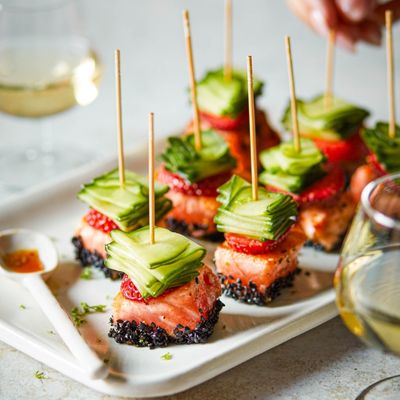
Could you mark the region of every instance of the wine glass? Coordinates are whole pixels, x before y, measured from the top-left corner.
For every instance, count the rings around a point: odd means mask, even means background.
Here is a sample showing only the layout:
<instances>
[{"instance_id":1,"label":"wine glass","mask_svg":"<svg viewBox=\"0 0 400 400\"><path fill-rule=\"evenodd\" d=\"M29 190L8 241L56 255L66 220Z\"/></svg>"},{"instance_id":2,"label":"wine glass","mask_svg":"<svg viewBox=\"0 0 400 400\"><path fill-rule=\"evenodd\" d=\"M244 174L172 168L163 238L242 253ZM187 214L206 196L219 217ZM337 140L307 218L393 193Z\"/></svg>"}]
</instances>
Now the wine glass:
<instances>
[{"instance_id":1,"label":"wine glass","mask_svg":"<svg viewBox=\"0 0 400 400\"><path fill-rule=\"evenodd\" d=\"M12 146L11 139L3 129L1 133L2 141L0 148L0 186L18 189L63 171L87 161L88 155L81 152L77 143L69 148L58 148L54 147L52 125L50 116L68 109L76 105L87 105L96 98L102 69L97 56L90 46L89 40L84 36L75 0L0 0L0 111L15 117L23 117L29 121L21 119L21 140ZM28 146L21 144L30 140L34 140L34 145Z\"/></svg>"},{"instance_id":2,"label":"wine glass","mask_svg":"<svg viewBox=\"0 0 400 400\"><path fill-rule=\"evenodd\" d=\"M354 220L344 243L334 283L336 288L337 304L342 319L351 332L370 345L400 356L400 173L380 178L368 184L362 193L361 202ZM373 385L362 392L357 399L389 399L400 398L400 376L387 378Z\"/></svg>"}]
</instances>

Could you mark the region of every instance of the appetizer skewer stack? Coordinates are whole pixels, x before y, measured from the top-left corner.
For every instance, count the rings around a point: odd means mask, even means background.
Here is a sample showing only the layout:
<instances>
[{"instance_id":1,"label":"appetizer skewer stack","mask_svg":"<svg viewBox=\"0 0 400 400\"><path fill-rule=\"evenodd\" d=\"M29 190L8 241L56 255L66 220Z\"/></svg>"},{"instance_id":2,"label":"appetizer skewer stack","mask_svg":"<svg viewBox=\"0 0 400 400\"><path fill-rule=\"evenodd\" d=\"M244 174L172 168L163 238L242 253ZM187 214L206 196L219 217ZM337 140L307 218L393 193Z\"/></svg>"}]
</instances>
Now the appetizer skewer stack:
<instances>
[{"instance_id":1,"label":"appetizer skewer stack","mask_svg":"<svg viewBox=\"0 0 400 400\"><path fill-rule=\"evenodd\" d=\"M221 292L218 278L210 268L202 263L207 250L181 235L159 227L155 227L154 184L153 114L150 114L149 147L149 226L130 232L115 230L111 232L112 242L106 245L107 256L106 267L125 273L119 292L113 302L112 326L109 335L118 342L142 347L164 347L171 343L184 344L204 343L212 333L223 305L219 299Z\"/></svg>"},{"instance_id":2,"label":"appetizer skewer stack","mask_svg":"<svg viewBox=\"0 0 400 400\"><path fill-rule=\"evenodd\" d=\"M255 134L254 107L254 99L252 95L252 58L248 56L248 73L249 99L252 185L239 176L234 176L218 189L221 204L215 219L218 230L225 233L225 242L217 247L215 254L215 263L221 282L224 294L237 300L248 303L262 305L270 301L279 294L281 288L290 285L297 268L297 255L305 240L304 234L299 230L293 228L297 214L297 205L290 196L279 193L269 193L263 188L258 188L257 157Z\"/></svg>"},{"instance_id":3,"label":"appetizer skewer stack","mask_svg":"<svg viewBox=\"0 0 400 400\"><path fill-rule=\"evenodd\" d=\"M237 162L235 173L247 178L250 176L250 148L248 124L249 124L247 104L248 100L246 72L232 68L232 11L231 0L226 0L225 17L225 64L223 68L208 71L203 78L197 82L197 98L202 129L213 129L225 139L233 156ZM269 125L265 112L256 107L255 114L255 119L257 127L257 146L260 151L280 143L280 139L276 132ZM254 79L254 95L257 99L262 93L264 84L258 79ZM188 131L193 130L193 123L188 126Z\"/></svg>"},{"instance_id":4,"label":"appetizer skewer stack","mask_svg":"<svg viewBox=\"0 0 400 400\"><path fill-rule=\"evenodd\" d=\"M173 137L168 139L169 145L162 155L163 164L159 170L157 178L160 183L166 184L171 188L167 196L172 200L174 207L165 218L165 225L172 230L196 237L214 238L217 233L213 219L219 204L216 199L217 193L216 189L230 178L232 171L236 164L223 138L211 129L202 131L199 123L197 98L191 40L189 16L186 10L183 15L184 19L185 37L191 87L192 101L194 120L193 132L182 137Z\"/></svg>"},{"instance_id":5,"label":"appetizer skewer stack","mask_svg":"<svg viewBox=\"0 0 400 400\"><path fill-rule=\"evenodd\" d=\"M362 163L367 151L360 136L360 131L362 128L365 120L369 115L368 111L334 96L333 93L333 70L335 39L335 34L332 30L328 37L326 85L325 93L314 98L308 101L297 99L297 108L299 128L301 136L307 138L312 139L317 147L322 151L330 163L336 163L342 166L347 172L351 173ZM285 128L290 131L292 128L291 108L289 104L282 117L282 122Z\"/></svg>"},{"instance_id":6,"label":"appetizer skewer stack","mask_svg":"<svg viewBox=\"0 0 400 400\"><path fill-rule=\"evenodd\" d=\"M394 65L392 35L392 12L387 10L386 15L387 58L388 76L389 112L389 123L377 122L374 128L364 128L361 134L369 152L366 158L366 164L357 168L351 179L350 186L352 194L357 201L360 199L362 190L371 181L386 174L400 171L400 127L396 125L395 110L394 77Z\"/></svg>"},{"instance_id":7,"label":"appetizer skewer stack","mask_svg":"<svg viewBox=\"0 0 400 400\"><path fill-rule=\"evenodd\" d=\"M120 79L120 53L118 49L115 54L116 66L117 112L118 154L119 168L101 175L82 187L77 196L82 201L89 205L90 209L81 220L75 231L72 241L76 250L76 256L83 266L92 265L104 272L105 276L114 279L120 278L122 274L104 267L104 260L106 256L105 246L110 240L110 232L114 229L120 229L124 231L131 231L148 224L148 187L146 181L140 176L131 171L125 169L124 161ZM173 207L171 201L165 197L168 186L159 184L155 188L155 206L156 212L155 216L158 221Z\"/></svg>"},{"instance_id":8,"label":"appetizer skewer stack","mask_svg":"<svg viewBox=\"0 0 400 400\"><path fill-rule=\"evenodd\" d=\"M329 251L334 249L341 241L354 214L356 204L351 195L346 189L346 179L345 174L341 166L335 163L327 162L326 158L321 151L311 139L300 139L294 146L290 142L282 144L262 152L260 157L264 170L260 176L260 181L270 190L282 192L290 194L299 205L299 224L312 244ZM291 118L293 122L293 132L296 138L301 127L301 123L297 123L297 110L289 38L286 38L289 73L291 85Z\"/></svg>"}]
</instances>

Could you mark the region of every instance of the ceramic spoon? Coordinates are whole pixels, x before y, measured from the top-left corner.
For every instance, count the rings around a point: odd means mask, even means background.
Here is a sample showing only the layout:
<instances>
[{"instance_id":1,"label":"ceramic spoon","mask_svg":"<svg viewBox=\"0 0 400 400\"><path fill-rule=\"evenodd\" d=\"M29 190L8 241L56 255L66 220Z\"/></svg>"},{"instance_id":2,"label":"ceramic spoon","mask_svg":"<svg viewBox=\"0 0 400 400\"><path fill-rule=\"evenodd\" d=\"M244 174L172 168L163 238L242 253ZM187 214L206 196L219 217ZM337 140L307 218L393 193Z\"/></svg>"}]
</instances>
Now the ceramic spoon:
<instances>
[{"instance_id":1,"label":"ceramic spoon","mask_svg":"<svg viewBox=\"0 0 400 400\"><path fill-rule=\"evenodd\" d=\"M47 236L30 230L20 229L13 229L0 232L0 272L8 277L21 283L28 289L69 349L79 362L91 379L101 379L106 377L108 373L108 368L92 349L88 345L80 334L67 314L62 308L44 281L43 273L47 275L56 268L58 261L57 251L53 243ZM6 268L2 258L7 253L21 249L37 249L39 256L44 268L42 271L29 273L20 273L12 271Z\"/></svg>"}]
</instances>

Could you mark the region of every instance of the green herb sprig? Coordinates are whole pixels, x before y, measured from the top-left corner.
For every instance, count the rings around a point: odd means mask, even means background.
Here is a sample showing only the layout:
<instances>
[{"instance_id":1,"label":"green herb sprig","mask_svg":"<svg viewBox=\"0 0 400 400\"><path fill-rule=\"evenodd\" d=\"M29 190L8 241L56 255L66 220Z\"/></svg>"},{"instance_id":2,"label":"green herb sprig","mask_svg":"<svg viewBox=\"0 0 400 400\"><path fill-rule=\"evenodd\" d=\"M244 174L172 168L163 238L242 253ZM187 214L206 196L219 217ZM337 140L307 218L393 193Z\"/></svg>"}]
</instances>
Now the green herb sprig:
<instances>
[{"instance_id":1,"label":"green herb sprig","mask_svg":"<svg viewBox=\"0 0 400 400\"><path fill-rule=\"evenodd\" d=\"M91 306L84 302L80 302L80 307L74 307L71 311L71 316L73 321L76 327L77 326L78 327L87 322L85 318L84 317L89 314L98 313L104 313L106 309L106 305L97 305Z\"/></svg>"}]
</instances>

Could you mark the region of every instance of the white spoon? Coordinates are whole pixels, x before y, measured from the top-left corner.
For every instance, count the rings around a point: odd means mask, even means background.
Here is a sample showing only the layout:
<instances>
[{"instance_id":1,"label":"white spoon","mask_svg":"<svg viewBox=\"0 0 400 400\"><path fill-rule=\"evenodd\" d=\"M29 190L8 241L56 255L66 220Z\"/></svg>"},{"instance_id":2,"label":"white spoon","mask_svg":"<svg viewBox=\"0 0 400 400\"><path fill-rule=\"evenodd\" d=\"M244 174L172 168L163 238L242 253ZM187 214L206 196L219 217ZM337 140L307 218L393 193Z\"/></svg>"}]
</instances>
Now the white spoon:
<instances>
[{"instance_id":1,"label":"white spoon","mask_svg":"<svg viewBox=\"0 0 400 400\"><path fill-rule=\"evenodd\" d=\"M58 258L56 248L50 239L44 235L30 230L22 229L11 229L0 232L0 272L8 277L21 283L28 289L52 324L69 349L79 362L91 379L101 379L106 377L109 371L106 365L88 345L80 334L67 314L62 308L44 281L42 275L47 274L54 270L58 263ZM37 249L39 256L44 268L43 271L28 273L22 273L14 272L6 268L2 257L7 253L24 249Z\"/></svg>"}]
</instances>

